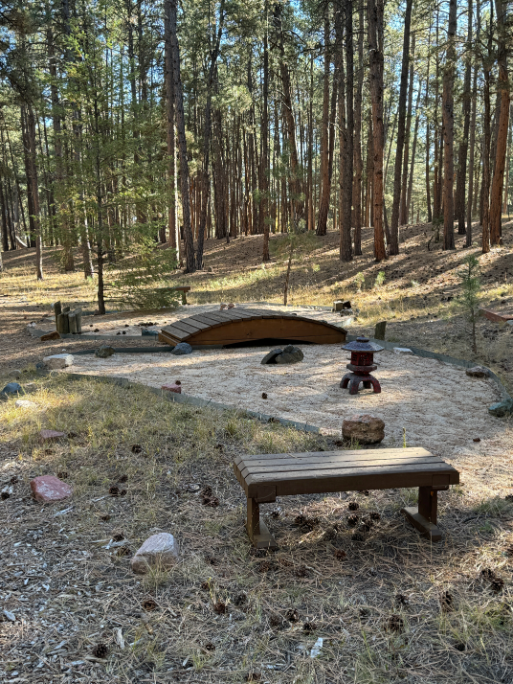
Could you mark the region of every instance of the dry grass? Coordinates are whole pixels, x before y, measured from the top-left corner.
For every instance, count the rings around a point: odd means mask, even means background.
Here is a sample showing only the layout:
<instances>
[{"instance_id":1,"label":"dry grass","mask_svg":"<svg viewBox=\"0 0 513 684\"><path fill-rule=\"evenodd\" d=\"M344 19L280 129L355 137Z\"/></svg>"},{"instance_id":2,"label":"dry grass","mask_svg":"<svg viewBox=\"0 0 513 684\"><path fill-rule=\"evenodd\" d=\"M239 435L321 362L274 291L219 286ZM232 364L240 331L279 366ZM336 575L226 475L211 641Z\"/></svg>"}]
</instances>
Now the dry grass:
<instances>
[{"instance_id":1,"label":"dry grass","mask_svg":"<svg viewBox=\"0 0 513 684\"><path fill-rule=\"evenodd\" d=\"M281 547L277 554L253 553L244 530L244 497L230 467L235 454L335 448L321 437L254 421L237 412L220 412L168 403L140 387L126 389L93 380L72 381L62 376L33 378L25 388L39 409L31 411L16 408L13 400L0 404L0 481L6 484L15 476L14 494L0 503L3 524L1 593L4 608L14 613L17 621L0 623L1 681L54 682L234 682L254 681L294 684L419 682L460 684L513 681L511 584L513 503L506 498L513 440L508 432L503 458L494 455L494 464L472 462L463 468L462 485L441 494L441 524L447 533L443 543L431 546L404 522L399 508L415 501L416 491L406 490L320 496L289 497L263 509ZM169 573L157 571L141 579L130 572L130 556L145 538L158 530L175 533L181 548L181 560ZM64 472L74 488L73 501L45 507L30 500L28 482L35 474ZM43 447L36 436L41 428L65 429L68 440ZM188 484L211 485L220 506L203 506L200 495L186 491ZM311 649L320 637L324 641L319 657L310 658ZM127 488L126 496L109 497L110 486ZM348 524L349 515L359 516L355 527Z\"/></svg>"}]
</instances>

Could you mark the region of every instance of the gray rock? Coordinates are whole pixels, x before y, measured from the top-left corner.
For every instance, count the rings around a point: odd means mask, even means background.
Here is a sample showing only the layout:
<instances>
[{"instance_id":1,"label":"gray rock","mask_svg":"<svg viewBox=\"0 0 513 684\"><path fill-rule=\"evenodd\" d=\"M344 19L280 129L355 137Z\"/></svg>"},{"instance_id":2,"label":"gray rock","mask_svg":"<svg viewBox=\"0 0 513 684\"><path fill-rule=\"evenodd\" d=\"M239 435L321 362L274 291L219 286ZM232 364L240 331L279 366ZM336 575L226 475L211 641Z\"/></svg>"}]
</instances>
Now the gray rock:
<instances>
[{"instance_id":1,"label":"gray rock","mask_svg":"<svg viewBox=\"0 0 513 684\"><path fill-rule=\"evenodd\" d=\"M145 574L152 569L164 571L169 570L178 560L178 547L175 538L170 533L159 533L149 537L137 551L131 561L131 565L134 572L140 574Z\"/></svg>"},{"instance_id":2,"label":"gray rock","mask_svg":"<svg viewBox=\"0 0 513 684\"><path fill-rule=\"evenodd\" d=\"M496 417L504 417L509 415L513 415L513 399L509 398L499 402L491 405L488 410L490 414Z\"/></svg>"},{"instance_id":3,"label":"gray rock","mask_svg":"<svg viewBox=\"0 0 513 684\"><path fill-rule=\"evenodd\" d=\"M70 354L63 353L42 358L46 367L50 369L62 369L73 365L74 360L72 355Z\"/></svg>"},{"instance_id":4,"label":"gray rock","mask_svg":"<svg viewBox=\"0 0 513 684\"><path fill-rule=\"evenodd\" d=\"M0 397L5 400L9 396L20 394L22 391L22 386L15 382L9 382L3 389L0 393Z\"/></svg>"},{"instance_id":5,"label":"gray rock","mask_svg":"<svg viewBox=\"0 0 513 684\"><path fill-rule=\"evenodd\" d=\"M142 336L150 336L154 337L158 335L158 331L154 330L148 330L144 328L142 330Z\"/></svg>"},{"instance_id":6,"label":"gray rock","mask_svg":"<svg viewBox=\"0 0 513 684\"><path fill-rule=\"evenodd\" d=\"M397 354L413 354L412 350L408 348L394 347L393 351Z\"/></svg>"},{"instance_id":7,"label":"gray rock","mask_svg":"<svg viewBox=\"0 0 513 684\"><path fill-rule=\"evenodd\" d=\"M276 357L276 364L292 364L300 362L304 359L304 354L299 348L289 345L285 347L282 354Z\"/></svg>"},{"instance_id":8,"label":"gray rock","mask_svg":"<svg viewBox=\"0 0 513 684\"><path fill-rule=\"evenodd\" d=\"M466 369L466 375L472 377L479 378L490 377L491 375L490 371L486 368L479 366L474 367Z\"/></svg>"},{"instance_id":9,"label":"gray rock","mask_svg":"<svg viewBox=\"0 0 513 684\"><path fill-rule=\"evenodd\" d=\"M171 353L175 355L182 355L189 354L193 352L193 349L191 345L183 342L176 345Z\"/></svg>"},{"instance_id":10,"label":"gray rock","mask_svg":"<svg viewBox=\"0 0 513 684\"><path fill-rule=\"evenodd\" d=\"M30 409L32 409L37 408L37 404L31 401L27 400L20 399L15 402L15 406L19 408Z\"/></svg>"},{"instance_id":11,"label":"gray rock","mask_svg":"<svg viewBox=\"0 0 513 684\"><path fill-rule=\"evenodd\" d=\"M114 354L115 352L114 348L108 345L101 345L100 348L95 351L95 356L99 358L108 358Z\"/></svg>"},{"instance_id":12,"label":"gray rock","mask_svg":"<svg viewBox=\"0 0 513 684\"><path fill-rule=\"evenodd\" d=\"M276 350L272 350L262 359L261 364L272 364L276 363L276 360L275 360L277 356L283 353L283 349L274 349Z\"/></svg>"}]
</instances>

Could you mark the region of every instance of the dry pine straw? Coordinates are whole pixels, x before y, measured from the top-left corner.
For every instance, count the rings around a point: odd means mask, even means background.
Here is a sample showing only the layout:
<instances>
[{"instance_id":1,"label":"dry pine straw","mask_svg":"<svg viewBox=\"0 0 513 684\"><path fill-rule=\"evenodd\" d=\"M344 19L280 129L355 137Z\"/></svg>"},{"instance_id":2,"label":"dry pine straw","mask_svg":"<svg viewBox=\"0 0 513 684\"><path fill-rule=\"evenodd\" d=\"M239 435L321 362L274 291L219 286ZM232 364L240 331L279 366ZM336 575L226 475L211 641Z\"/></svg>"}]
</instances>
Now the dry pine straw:
<instances>
[{"instance_id":1,"label":"dry pine straw","mask_svg":"<svg viewBox=\"0 0 513 684\"><path fill-rule=\"evenodd\" d=\"M0 623L0 682L234 682L253 681L289 683L392 682L513 682L511 558L513 504L506 499L504 485L511 486L511 429L506 430L503 454L462 466L462 485L441 494L441 525L447 534L443 543L432 546L405 524L399 509L415 500L416 492L407 490L285 498L263 509L281 548L275 555L253 554L244 530L244 497L230 467L235 454L342 448L322 437L256 422L239 413L198 409L165 402L142 388L123 389L93 380L74 381L61 377L37 379L27 389L38 410L16 409L13 400L0 404L0 489L15 479L13 495L0 502L2 521L0 595L3 608L17 617ZM158 531L174 532L181 546L181 560L172 571L139 578L130 571L130 556L147 536ZM42 473L61 473L74 488L73 500L43 507L29 498L29 478ZM70 436L65 442L42 446L36 437L41 428L64 429ZM313 660L309 652L320 636L324 641L320 656ZM212 495L188 491L189 484L212 487ZM125 496L109 496L112 487L128 490Z\"/></svg>"}]
</instances>

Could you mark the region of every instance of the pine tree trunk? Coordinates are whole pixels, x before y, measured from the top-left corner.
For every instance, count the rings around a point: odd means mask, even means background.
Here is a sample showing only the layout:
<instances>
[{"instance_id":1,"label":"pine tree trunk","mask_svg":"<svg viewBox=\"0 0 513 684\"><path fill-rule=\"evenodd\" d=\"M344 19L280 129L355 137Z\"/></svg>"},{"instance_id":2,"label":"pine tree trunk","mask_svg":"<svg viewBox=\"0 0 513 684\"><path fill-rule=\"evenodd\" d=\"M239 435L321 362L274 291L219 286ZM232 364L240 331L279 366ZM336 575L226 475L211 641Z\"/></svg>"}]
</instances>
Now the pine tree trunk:
<instances>
[{"instance_id":1,"label":"pine tree trunk","mask_svg":"<svg viewBox=\"0 0 513 684\"><path fill-rule=\"evenodd\" d=\"M358 36L358 67L357 84L355 92L354 113L354 161L355 169L353 202L354 208L354 253L356 257L362 255L361 239L362 221L362 182L363 170L362 147L362 105L364 70L364 0L359 0L358 13L359 11Z\"/></svg>"},{"instance_id":2,"label":"pine tree trunk","mask_svg":"<svg viewBox=\"0 0 513 684\"><path fill-rule=\"evenodd\" d=\"M408 92L408 104L406 120L402 182L401 183L401 193L400 212L399 225L404 225L408 223L408 206L407 187L408 175L409 153L411 130L413 99L413 90L414 70L413 65L415 53L415 32L413 32L411 42L411 54L409 58L410 66L409 85Z\"/></svg>"},{"instance_id":3,"label":"pine tree trunk","mask_svg":"<svg viewBox=\"0 0 513 684\"><path fill-rule=\"evenodd\" d=\"M168 165L168 179L169 197L170 195L168 210L168 236L169 244L172 248L177 249L177 261L179 261L179 256L178 252L180 244L179 236L177 234L176 209L175 184L176 176L175 122L175 101L170 29L169 0L166 0L164 11L165 43L165 72L164 76L165 80L166 100L166 134Z\"/></svg>"},{"instance_id":4,"label":"pine tree trunk","mask_svg":"<svg viewBox=\"0 0 513 684\"><path fill-rule=\"evenodd\" d=\"M180 60L179 45L177 35L177 0L169 0L170 39L175 91L175 100L180 161L180 174L185 245L186 267L186 273L194 272L195 268L194 248L191 224L190 193L190 184L186 137L182 87L180 72Z\"/></svg>"},{"instance_id":5,"label":"pine tree trunk","mask_svg":"<svg viewBox=\"0 0 513 684\"><path fill-rule=\"evenodd\" d=\"M340 6L341 18L344 22L345 33L344 37L345 43L345 58L346 63L345 76L345 85L346 111L344 133L343 158L341 181L341 199L342 205L340 219L340 259L346 263L352 260L351 224L352 212L353 184L353 143L354 115L353 92L354 71L353 48L352 0L344 0L343 4L340 0ZM342 102L342 91L340 99Z\"/></svg>"},{"instance_id":6,"label":"pine tree trunk","mask_svg":"<svg viewBox=\"0 0 513 684\"><path fill-rule=\"evenodd\" d=\"M36 274L37 280L43 280L42 251L42 244L39 197L37 166L36 135L36 123L34 111L31 105L27 104L22 104L22 118L24 119L23 134L23 139L25 162L27 181L27 190L31 215L32 235L30 240L35 242L36 252Z\"/></svg>"},{"instance_id":7,"label":"pine tree trunk","mask_svg":"<svg viewBox=\"0 0 513 684\"><path fill-rule=\"evenodd\" d=\"M322 236L326 235L330 196L329 159L329 141L328 137L329 121L329 111L330 99L329 95L330 73L330 66L331 62L329 46L330 38L329 6L326 2L324 12L324 65L323 88L323 104L321 128L321 195L318 218L317 231L317 235Z\"/></svg>"},{"instance_id":8,"label":"pine tree trunk","mask_svg":"<svg viewBox=\"0 0 513 684\"><path fill-rule=\"evenodd\" d=\"M412 4L413 0L406 0L406 6L404 24L403 47L398 110L398 126L395 163L394 172L394 188L390 229L391 241L389 247L389 254L394 255L399 254L399 220L401 193L401 176L405 137L406 121L406 104L408 81L408 72L410 45L410 32L412 8Z\"/></svg>"},{"instance_id":9,"label":"pine tree trunk","mask_svg":"<svg viewBox=\"0 0 513 684\"><path fill-rule=\"evenodd\" d=\"M422 85L419 81L416 106L415 109L416 113L414 131L411 159L410 168L410 173L408 187L407 207L406 210L407 223L411 220L412 224L414 221L412 212L410 220L409 218L412 205L413 185L416 151L418 136L418 132L420 115L419 111Z\"/></svg>"},{"instance_id":10,"label":"pine tree trunk","mask_svg":"<svg viewBox=\"0 0 513 684\"><path fill-rule=\"evenodd\" d=\"M498 39L498 51L497 58L499 69L499 77L498 84L500 95L500 109L498 117L498 128L493 181L491 190L490 207L490 241L493 246L501 244L502 227L501 223L502 201L502 196L509 124L510 98L510 91L507 60L507 40L506 27L508 20L505 0L495 0L497 15Z\"/></svg>"},{"instance_id":11,"label":"pine tree trunk","mask_svg":"<svg viewBox=\"0 0 513 684\"><path fill-rule=\"evenodd\" d=\"M270 261L269 245L270 229L269 204L268 179L269 156L268 147L268 103L269 81L269 65L268 42L268 4L266 0L265 5L265 22L264 35L263 58L263 97L261 123L261 138L262 144L261 167L261 180L260 184L261 188L261 214L263 226L263 248L262 259L264 263Z\"/></svg>"},{"instance_id":12,"label":"pine tree trunk","mask_svg":"<svg viewBox=\"0 0 513 684\"><path fill-rule=\"evenodd\" d=\"M472 228L474 189L475 139L476 127L477 103L477 78L478 74L477 63L474 67L471 98L471 113L470 130L469 153L468 188L468 194L466 212L466 248L471 247L473 242ZM480 13L480 0L477 0L477 35L476 39L478 43L480 39L481 16Z\"/></svg>"},{"instance_id":13,"label":"pine tree trunk","mask_svg":"<svg viewBox=\"0 0 513 684\"><path fill-rule=\"evenodd\" d=\"M490 179L490 159L491 137L491 115L490 92L490 66L489 62L493 43L493 17L490 17L488 31L488 55L483 56L484 75L483 98L484 109L483 122L483 159L481 201L482 222L482 253L488 253L490 250L490 206L489 201Z\"/></svg>"},{"instance_id":14,"label":"pine tree trunk","mask_svg":"<svg viewBox=\"0 0 513 684\"><path fill-rule=\"evenodd\" d=\"M454 107L453 98L454 76L456 59L455 38L457 23L457 0L450 0L449 9L448 41L443 82L443 113L444 135L444 243L444 250L455 249L454 230L454 196L453 192L454 182L454 164L453 159L454 137Z\"/></svg>"},{"instance_id":15,"label":"pine tree trunk","mask_svg":"<svg viewBox=\"0 0 513 684\"><path fill-rule=\"evenodd\" d=\"M374 228L374 254L376 261L383 261L386 257L383 221L383 163L384 149L383 108L383 95L384 83L383 79L384 57L383 49L384 29L384 0L367 0L367 19L369 54L370 88L372 107L373 141L373 202L374 210L373 214Z\"/></svg>"}]
</instances>

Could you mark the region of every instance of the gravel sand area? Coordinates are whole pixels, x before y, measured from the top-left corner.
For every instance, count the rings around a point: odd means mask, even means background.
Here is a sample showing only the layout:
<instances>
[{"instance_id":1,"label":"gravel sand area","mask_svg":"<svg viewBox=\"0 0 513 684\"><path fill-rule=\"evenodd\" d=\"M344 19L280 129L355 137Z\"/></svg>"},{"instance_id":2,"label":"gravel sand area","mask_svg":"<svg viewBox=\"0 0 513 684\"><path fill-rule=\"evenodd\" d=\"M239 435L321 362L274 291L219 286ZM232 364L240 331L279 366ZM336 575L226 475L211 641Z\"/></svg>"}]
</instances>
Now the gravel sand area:
<instances>
[{"instance_id":1,"label":"gravel sand area","mask_svg":"<svg viewBox=\"0 0 513 684\"><path fill-rule=\"evenodd\" d=\"M499 392L491 379L476 379L466 376L464 369L430 359L384 351L377 355L378 369L375 373L383 388L380 395L366 389L353 397L339 386L349 354L338 345L301 345L304 355L304 361L291 366L261 365L261 360L270 347L196 350L191 355L177 356L162 354L116 354L107 359L99 359L91 355L75 356L75 365L68 371L87 374L119 376L154 387L177 380L181 380L183 393L215 401L240 409L249 409L317 426L326 434L340 434L343 419L355 413L370 413L383 419L386 425L383 446L402 446L404 428L408 447L421 445L444 457L453 457L465 450L466 454L480 453L493 443L498 444L506 427L505 422L490 416L487 411L488 406L499 399ZM479 436L481 443L472 442ZM261 398L264 391L268 398Z\"/></svg>"}]
</instances>

